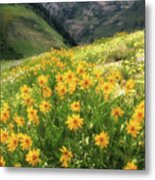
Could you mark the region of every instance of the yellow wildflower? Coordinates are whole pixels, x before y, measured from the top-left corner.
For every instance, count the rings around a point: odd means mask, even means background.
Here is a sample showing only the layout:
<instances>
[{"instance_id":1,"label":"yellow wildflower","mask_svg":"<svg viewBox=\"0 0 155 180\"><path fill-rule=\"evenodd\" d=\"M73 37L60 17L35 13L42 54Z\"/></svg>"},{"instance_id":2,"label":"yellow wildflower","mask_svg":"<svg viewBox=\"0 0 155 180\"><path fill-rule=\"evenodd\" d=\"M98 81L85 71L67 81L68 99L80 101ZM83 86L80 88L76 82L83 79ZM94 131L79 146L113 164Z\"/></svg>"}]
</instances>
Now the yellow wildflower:
<instances>
[{"instance_id":1,"label":"yellow wildflower","mask_svg":"<svg viewBox=\"0 0 155 180\"><path fill-rule=\"evenodd\" d=\"M128 162L124 168L124 170L137 170L137 165L136 165L132 162Z\"/></svg>"},{"instance_id":2,"label":"yellow wildflower","mask_svg":"<svg viewBox=\"0 0 155 180\"><path fill-rule=\"evenodd\" d=\"M27 106L32 106L34 103L34 99L30 96L32 95L26 94L23 98L24 104Z\"/></svg>"},{"instance_id":3,"label":"yellow wildflower","mask_svg":"<svg viewBox=\"0 0 155 180\"><path fill-rule=\"evenodd\" d=\"M81 111L80 110L80 102L78 101L74 101L76 102L71 103L70 107L72 111L77 112Z\"/></svg>"},{"instance_id":4,"label":"yellow wildflower","mask_svg":"<svg viewBox=\"0 0 155 180\"><path fill-rule=\"evenodd\" d=\"M56 81L59 82L63 82L63 78L64 79L62 74L58 73L56 76Z\"/></svg>"},{"instance_id":5,"label":"yellow wildflower","mask_svg":"<svg viewBox=\"0 0 155 180\"><path fill-rule=\"evenodd\" d=\"M95 138L95 144L101 148L103 148L101 149L107 148L107 147L109 143L109 137L107 133L103 131L101 133L96 135Z\"/></svg>"},{"instance_id":6,"label":"yellow wildflower","mask_svg":"<svg viewBox=\"0 0 155 180\"><path fill-rule=\"evenodd\" d=\"M0 143L6 143L8 139L8 132L1 129L0 130Z\"/></svg>"},{"instance_id":7,"label":"yellow wildflower","mask_svg":"<svg viewBox=\"0 0 155 180\"><path fill-rule=\"evenodd\" d=\"M26 85L24 85L20 87L20 90L23 95L31 93L30 92L31 88Z\"/></svg>"},{"instance_id":8,"label":"yellow wildflower","mask_svg":"<svg viewBox=\"0 0 155 180\"><path fill-rule=\"evenodd\" d=\"M56 90L58 94L60 97L61 98L63 99L65 94L66 94L67 90L66 86L62 83L58 83L56 87Z\"/></svg>"},{"instance_id":9,"label":"yellow wildflower","mask_svg":"<svg viewBox=\"0 0 155 180\"><path fill-rule=\"evenodd\" d=\"M3 156L0 155L0 167L4 167L6 163L6 162L3 157Z\"/></svg>"},{"instance_id":10,"label":"yellow wildflower","mask_svg":"<svg viewBox=\"0 0 155 180\"><path fill-rule=\"evenodd\" d=\"M83 65L79 64L77 67L76 71L78 75L83 75L85 73L85 69L84 69Z\"/></svg>"},{"instance_id":11,"label":"yellow wildflower","mask_svg":"<svg viewBox=\"0 0 155 180\"><path fill-rule=\"evenodd\" d=\"M52 95L52 91L49 87L45 86L45 88L44 86L42 90L43 92L43 96L44 98L48 98Z\"/></svg>"},{"instance_id":12,"label":"yellow wildflower","mask_svg":"<svg viewBox=\"0 0 155 180\"><path fill-rule=\"evenodd\" d=\"M13 119L14 119L14 120L17 124L19 127L23 127L23 126L25 123L25 121L23 117L15 115Z\"/></svg>"},{"instance_id":13,"label":"yellow wildflower","mask_svg":"<svg viewBox=\"0 0 155 180\"><path fill-rule=\"evenodd\" d=\"M11 132L14 132L14 124L13 123L9 123L8 126Z\"/></svg>"},{"instance_id":14,"label":"yellow wildflower","mask_svg":"<svg viewBox=\"0 0 155 180\"><path fill-rule=\"evenodd\" d=\"M73 114L72 116L69 116L66 122L67 125L69 129L75 131L82 127L83 123L83 119L80 117L80 115Z\"/></svg>"},{"instance_id":15,"label":"yellow wildflower","mask_svg":"<svg viewBox=\"0 0 155 180\"><path fill-rule=\"evenodd\" d=\"M112 116L116 118L117 121L118 119L118 117L122 117L124 113L124 112L120 107L116 107L112 109L111 114Z\"/></svg>"},{"instance_id":16,"label":"yellow wildflower","mask_svg":"<svg viewBox=\"0 0 155 180\"><path fill-rule=\"evenodd\" d=\"M126 90L127 92L134 89L135 83L135 81L131 79L129 79L126 83Z\"/></svg>"},{"instance_id":17,"label":"yellow wildflower","mask_svg":"<svg viewBox=\"0 0 155 180\"><path fill-rule=\"evenodd\" d=\"M139 109L144 110L145 108L145 102L143 101L136 107Z\"/></svg>"},{"instance_id":18,"label":"yellow wildflower","mask_svg":"<svg viewBox=\"0 0 155 180\"><path fill-rule=\"evenodd\" d=\"M45 86L48 82L48 77L44 75L40 75L38 78L38 82L41 87Z\"/></svg>"},{"instance_id":19,"label":"yellow wildflower","mask_svg":"<svg viewBox=\"0 0 155 180\"><path fill-rule=\"evenodd\" d=\"M99 69L100 68L97 68L93 69L93 74L94 74L96 79L99 80L100 80L101 76L102 76L103 70Z\"/></svg>"},{"instance_id":20,"label":"yellow wildflower","mask_svg":"<svg viewBox=\"0 0 155 180\"><path fill-rule=\"evenodd\" d=\"M131 135L132 137L136 138L139 133L139 132L141 129L142 128L139 123L136 123L138 122L134 120L130 120L127 124L127 133Z\"/></svg>"},{"instance_id":21,"label":"yellow wildflower","mask_svg":"<svg viewBox=\"0 0 155 180\"><path fill-rule=\"evenodd\" d=\"M32 107L29 107L27 110L28 114L28 118L30 122L31 121L38 125L39 123L39 119L37 114L37 110Z\"/></svg>"},{"instance_id":22,"label":"yellow wildflower","mask_svg":"<svg viewBox=\"0 0 155 180\"><path fill-rule=\"evenodd\" d=\"M111 83L105 82L103 85L102 89L104 94L106 95L107 93L108 95L113 91L113 87Z\"/></svg>"},{"instance_id":23,"label":"yellow wildflower","mask_svg":"<svg viewBox=\"0 0 155 180\"><path fill-rule=\"evenodd\" d=\"M33 166L37 165L40 161L39 157L40 155L40 150L38 149L35 150L35 149L31 150L30 150L26 156L26 160L29 164Z\"/></svg>"},{"instance_id":24,"label":"yellow wildflower","mask_svg":"<svg viewBox=\"0 0 155 180\"><path fill-rule=\"evenodd\" d=\"M11 151L12 152L17 148L18 144L18 135L17 135L13 133L8 139L7 141L7 145L8 151Z\"/></svg>"},{"instance_id":25,"label":"yellow wildflower","mask_svg":"<svg viewBox=\"0 0 155 180\"><path fill-rule=\"evenodd\" d=\"M70 84L69 82L68 89L69 94L73 94L77 87L77 83L75 82L71 82Z\"/></svg>"},{"instance_id":26,"label":"yellow wildflower","mask_svg":"<svg viewBox=\"0 0 155 180\"><path fill-rule=\"evenodd\" d=\"M136 109L133 115L133 119L135 120L139 123L143 122L144 118L144 110L143 110L139 108L137 109Z\"/></svg>"},{"instance_id":27,"label":"yellow wildflower","mask_svg":"<svg viewBox=\"0 0 155 180\"><path fill-rule=\"evenodd\" d=\"M50 111L51 109L51 104L47 101L44 100L44 102L43 100L39 106L41 112L46 113Z\"/></svg>"},{"instance_id":28,"label":"yellow wildflower","mask_svg":"<svg viewBox=\"0 0 155 180\"><path fill-rule=\"evenodd\" d=\"M0 120L4 123L5 123L9 120L10 116L10 115L9 111L5 110L2 110L0 114L1 114Z\"/></svg>"},{"instance_id":29,"label":"yellow wildflower","mask_svg":"<svg viewBox=\"0 0 155 180\"><path fill-rule=\"evenodd\" d=\"M75 74L73 72L69 70L70 71L67 71L64 75L64 79L66 83L69 83L73 81L75 77Z\"/></svg>"},{"instance_id":30,"label":"yellow wildflower","mask_svg":"<svg viewBox=\"0 0 155 180\"><path fill-rule=\"evenodd\" d=\"M92 84L92 80L90 76L85 74L85 76L84 74L80 83L81 89L88 89Z\"/></svg>"},{"instance_id":31,"label":"yellow wildflower","mask_svg":"<svg viewBox=\"0 0 155 180\"><path fill-rule=\"evenodd\" d=\"M10 105L9 107L8 103L4 102L2 108L4 110L8 112L10 111Z\"/></svg>"},{"instance_id":32,"label":"yellow wildflower","mask_svg":"<svg viewBox=\"0 0 155 180\"><path fill-rule=\"evenodd\" d=\"M141 103L137 105L134 113L132 118L139 123L142 123L144 119L144 107L145 109L144 105L144 101L141 102Z\"/></svg>"},{"instance_id":33,"label":"yellow wildflower","mask_svg":"<svg viewBox=\"0 0 155 180\"><path fill-rule=\"evenodd\" d=\"M60 156L60 161L62 164L62 166L66 168L67 166L68 168L68 165L71 160L71 159L73 156L72 152L67 149L67 148L63 146L60 150L62 153L61 158Z\"/></svg>"},{"instance_id":34,"label":"yellow wildflower","mask_svg":"<svg viewBox=\"0 0 155 180\"><path fill-rule=\"evenodd\" d=\"M115 70L112 69L108 76L108 81L111 83L118 82L116 81L121 81L122 80L122 76L120 72L121 71Z\"/></svg>"},{"instance_id":35,"label":"yellow wildflower","mask_svg":"<svg viewBox=\"0 0 155 180\"><path fill-rule=\"evenodd\" d=\"M20 145L22 149L22 150L26 150L30 148L32 146L32 142L31 137L27 135L23 135L21 139L20 140L21 144Z\"/></svg>"}]
</instances>

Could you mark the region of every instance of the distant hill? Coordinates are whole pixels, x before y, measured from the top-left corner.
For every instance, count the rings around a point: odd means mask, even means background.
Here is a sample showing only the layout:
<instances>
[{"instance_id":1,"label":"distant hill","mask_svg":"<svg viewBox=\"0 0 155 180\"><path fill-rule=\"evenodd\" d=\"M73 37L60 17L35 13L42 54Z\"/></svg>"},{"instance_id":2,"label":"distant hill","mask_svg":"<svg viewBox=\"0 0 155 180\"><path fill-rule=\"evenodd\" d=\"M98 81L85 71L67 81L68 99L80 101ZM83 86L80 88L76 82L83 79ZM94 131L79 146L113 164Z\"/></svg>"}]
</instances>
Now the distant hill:
<instances>
[{"instance_id":1,"label":"distant hill","mask_svg":"<svg viewBox=\"0 0 155 180\"><path fill-rule=\"evenodd\" d=\"M55 18L58 24L60 24L65 30L69 32L70 36L74 39L76 43L83 43L90 42L97 38L111 36L117 32L124 31L131 32L140 29L144 29L145 23L145 0L140 0L138 1L117 1L83 2L71 2L65 3L67 2L58 3L60 2L54 3L43 3L42 6L47 10L51 17Z\"/></svg>"},{"instance_id":2,"label":"distant hill","mask_svg":"<svg viewBox=\"0 0 155 180\"><path fill-rule=\"evenodd\" d=\"M67 47L62 36L53 28L40 16L33 11L32 10L29 6L25 5L0 5L0 26L1 24L0 33L0 44L1 50L0 55L0 59L16 59L23 58L42 53L43 52L48 51L51 47L60 48L65 48Z\"/></svg>"}]
</instances>

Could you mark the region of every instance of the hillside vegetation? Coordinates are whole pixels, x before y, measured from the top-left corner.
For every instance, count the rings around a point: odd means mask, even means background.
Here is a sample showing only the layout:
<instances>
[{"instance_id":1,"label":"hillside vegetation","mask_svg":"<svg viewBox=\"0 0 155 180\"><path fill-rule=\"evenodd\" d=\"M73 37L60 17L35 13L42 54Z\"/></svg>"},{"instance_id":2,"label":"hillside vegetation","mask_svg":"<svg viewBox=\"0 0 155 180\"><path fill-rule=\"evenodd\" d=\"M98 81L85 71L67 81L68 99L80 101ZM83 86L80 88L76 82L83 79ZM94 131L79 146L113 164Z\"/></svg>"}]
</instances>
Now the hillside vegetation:
<instances>
[{"instance_id":1,"label":"hillside vegetation","mask_svg":"<svg viewBox=\"0 0 155 180\"><path fill-rule=\"evenodd\" d=\"M28 5L0 5L0 22L1 26L0 33L1 34L0 43L1 50L0 59L19 59L32 56L32 55L36 55L46 51L50 50L51 47L60 48L65 48L68 46L63 42L63 38L57 31L47 24L47 22L40 16L30 9Z\"/></svg>"},{"instance_id":2,"label":"hillside vegetation","mask_svg":"<svg viewBox=\"0 0 155 180\"><path fill-rule=\"evenodd\" d=\"M144 89L144 31L138 31L130 34L122 33L110 38L101 39L89 45L73 48L67 50L63 49L59 50L53 49L48 52L22 61L21 65L14 67L7 68L2 70L1 111L1 121L0 125L1 131L0 162L2 166L29 167L51 167L55 168L59 167L80 168L115 169L129 169L133 170L140 169L145 169L145 151L144 138L145 134L144 115L145 98Z\"/></svg>"},{"instance_id":3,"label":"hillside vegetation","mask_svg":"<svg viewBox=\"0 0 155 180\"><path fill-rule=\"evenodd\" d=\"M74 53L75 51L76 57L74 58L79 59L83 59L90 62L99 63L103 63L108 62L106 63L124 61L133 59L135 60L140 55L138 54L144 53L144 32L142 31L138 31L133 33L129 33L123 32L117 33L112 37L108 37L96 40L94 43L86 45L83 45L73 48Z\"/></svg>"}]
</instances>

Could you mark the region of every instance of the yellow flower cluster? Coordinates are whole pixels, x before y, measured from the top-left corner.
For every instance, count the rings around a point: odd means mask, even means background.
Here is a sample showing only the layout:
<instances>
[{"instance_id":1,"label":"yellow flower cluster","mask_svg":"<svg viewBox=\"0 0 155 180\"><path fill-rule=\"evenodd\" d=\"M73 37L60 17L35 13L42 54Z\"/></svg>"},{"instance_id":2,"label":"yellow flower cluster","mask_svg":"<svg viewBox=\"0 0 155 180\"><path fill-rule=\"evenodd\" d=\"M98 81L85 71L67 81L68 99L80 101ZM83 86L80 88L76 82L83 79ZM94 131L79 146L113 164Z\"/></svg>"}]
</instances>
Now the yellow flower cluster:
<instances>
[{"instance_id":1,"label":"yellow flower cluster","mask_svg":"<svg viewBox=\"0 0 155 180\"><path fill-rule=\"evenodd\" d=\"M132 137L136 138L142 128L142 124L145 122L143 122L144 118L144 101L142 101L136 108L133 115L131 119L127 124L127 133L131 135Z\"/></svg>"}]
</instances>

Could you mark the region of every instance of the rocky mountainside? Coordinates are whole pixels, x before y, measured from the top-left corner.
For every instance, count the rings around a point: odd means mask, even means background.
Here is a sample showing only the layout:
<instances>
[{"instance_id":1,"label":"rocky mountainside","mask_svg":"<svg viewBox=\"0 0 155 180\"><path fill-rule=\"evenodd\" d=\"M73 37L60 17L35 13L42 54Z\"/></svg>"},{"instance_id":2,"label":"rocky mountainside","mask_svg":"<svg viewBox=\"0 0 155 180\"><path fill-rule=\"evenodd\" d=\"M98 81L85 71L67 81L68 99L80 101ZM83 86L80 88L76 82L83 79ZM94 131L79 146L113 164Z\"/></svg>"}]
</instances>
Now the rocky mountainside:
<instances>
[{"instance_id":1,"label":"rocky mountainside","mask_svg":"<svg viewBox=\"0 0 155 180\"><path fill-rule=\"evenodd\" d=\"M145 5L144 0L138 1L117 1L83 2L61 2L43 3L42 5L48 12L50 17L56 19L57 23L61 25L70 35L74 39L76 43L83 43L90 42L97 38L108 36L110 36L120 31L133 31L139 29L143 29L144 27Z\"/></svg>"}]
</instances>

